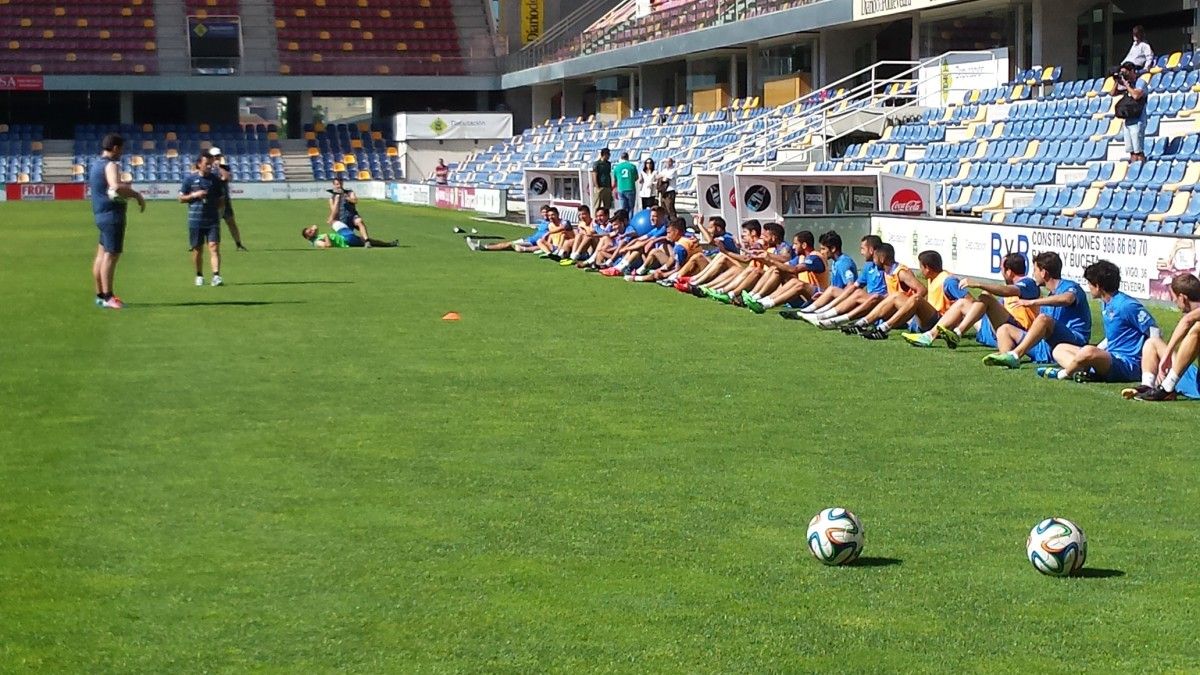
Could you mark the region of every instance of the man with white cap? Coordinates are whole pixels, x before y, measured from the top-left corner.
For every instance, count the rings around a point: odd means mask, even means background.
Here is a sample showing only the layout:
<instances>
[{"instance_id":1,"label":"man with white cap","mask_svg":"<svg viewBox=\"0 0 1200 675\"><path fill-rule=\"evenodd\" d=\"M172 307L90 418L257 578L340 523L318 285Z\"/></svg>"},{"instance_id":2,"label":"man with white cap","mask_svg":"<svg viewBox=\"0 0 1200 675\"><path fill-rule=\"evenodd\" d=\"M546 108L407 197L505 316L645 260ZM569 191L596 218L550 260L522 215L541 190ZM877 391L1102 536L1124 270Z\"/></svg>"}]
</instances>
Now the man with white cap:
<instances>
[{"instance_id":1,"label":"man with white cap","mask_svg":"<svg viewBox=\"0 0 1200 675\"><path fill-rule=\"evenodd\" d=\"M230 184L232 176L230 168L223 160L224 159L221 149L217 147L213 147L207 152L212 159L212 171L215 180L214 184L220 187L225 204L222 216L235 242L237 250L246 251L242 243L239 229L236 222L231 200Z\"/></svg>"}]
</instances>

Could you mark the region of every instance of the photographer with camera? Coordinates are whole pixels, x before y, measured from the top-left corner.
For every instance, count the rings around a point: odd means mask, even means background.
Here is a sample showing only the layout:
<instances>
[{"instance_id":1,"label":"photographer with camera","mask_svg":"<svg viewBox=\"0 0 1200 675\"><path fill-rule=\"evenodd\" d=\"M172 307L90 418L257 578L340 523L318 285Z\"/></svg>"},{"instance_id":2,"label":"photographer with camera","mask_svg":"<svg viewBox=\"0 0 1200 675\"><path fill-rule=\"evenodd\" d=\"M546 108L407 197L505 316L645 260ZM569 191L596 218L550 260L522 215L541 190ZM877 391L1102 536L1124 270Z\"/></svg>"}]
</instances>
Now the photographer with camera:
<instances>
[{"instance_id":1,"label":"photographer with camera","mask_svg":"<svg viewBox=\"0 0 1200 675\"><path fill-rule=\"evenodd\" d=\"M342 177L335 177L332 182L334 188L327 191L331 194L330 201L330 212L326 223L331 225L336 222L344 223L358 233L367 249L371 247L371 240L364 221L357 210L358 197L353 190L345 188Z\"/></svg>"},{"instance_id":2,"label":"photographer with camera","mask_svg":"<svg viewBox=\"0 0 1200 675\"><path fill-rule=\"evenodd\" d=\"M1114 113L1117 118L1124 120L1124 137L1126 150L1130 153L1130 162L1144 162L1146 158L1144 150L1147 98L1145 90L1139 87L1137 65L1126 61L1113 76L1115 85L1112 92L1113 96L1120 96L1114 108Z\"/></svg>"}]
</instances>

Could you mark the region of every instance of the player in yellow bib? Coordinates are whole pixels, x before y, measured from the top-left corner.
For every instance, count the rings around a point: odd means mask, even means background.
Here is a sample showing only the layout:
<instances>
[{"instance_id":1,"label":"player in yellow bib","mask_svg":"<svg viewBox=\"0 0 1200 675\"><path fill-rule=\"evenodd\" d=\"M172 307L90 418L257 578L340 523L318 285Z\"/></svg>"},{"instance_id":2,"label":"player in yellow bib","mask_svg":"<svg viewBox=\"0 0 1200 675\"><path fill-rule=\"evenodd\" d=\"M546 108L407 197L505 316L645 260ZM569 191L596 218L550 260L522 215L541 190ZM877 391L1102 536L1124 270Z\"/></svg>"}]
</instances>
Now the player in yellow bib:
<instances>
[{"instance_id":1,"label":"player in yellow bib","mask_svg":"<svg viewBox=\"0 0 1200 675\"><path fill-rule=\"evenodd\" d=\"M907 325L910 331L922 331L933 327L954 304L968 295L961 285L961 280L944 270L942 257L937 251L927 250L918 255L920 271L925 281L924 292L913 293L905 299L898 298L898 303L891 315L872 324L860 326L858 332L864 339L877 340L887 339L891 330Z\"/></svg>"},{"instance_id":2,"label":"player in yellow bib","mask_svg":"<svg viewBox=\"0 0 1200 675\"><path fill-rule=\"evenodd\" d=\"M1018 302L1022 300L1033 300L1040 297L1040 289L1036 281L1027 275L1027 262L1024 254L1010 253L1002 260L1002 277L1005 283L1000 284L962 280L959 285L963 290L978 289L982 291L978 298L967 295L953 304L933 328L921 333L905 333L902 337L912 345L920 347L930 347L938 337L946 340L948 347L953 349L957 347L963 335L978 324L978 342L995 347L995 332L997 327L1009 324L1027 331L1039 313L1037 309Z\"/></svg>"}]
</instances>

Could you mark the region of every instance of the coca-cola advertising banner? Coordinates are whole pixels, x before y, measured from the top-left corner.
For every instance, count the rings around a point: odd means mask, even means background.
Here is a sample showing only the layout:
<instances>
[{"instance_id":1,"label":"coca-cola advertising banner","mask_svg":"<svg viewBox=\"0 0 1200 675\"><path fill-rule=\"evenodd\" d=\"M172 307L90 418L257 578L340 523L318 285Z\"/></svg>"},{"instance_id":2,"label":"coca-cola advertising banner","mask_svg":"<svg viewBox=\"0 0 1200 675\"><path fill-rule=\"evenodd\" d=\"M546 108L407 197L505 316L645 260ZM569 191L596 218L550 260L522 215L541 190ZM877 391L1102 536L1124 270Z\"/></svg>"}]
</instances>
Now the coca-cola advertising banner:
<instances>
[{"instance_id":1,"label":"coca-cola advertising banner","mask_svg":"<svg viewBox=\"0 0 1200 675\"><path fill-rule=\"evenodd\" d=\"M935 192L933 183L882 172L879 176L879 198L877 204L877 211L908 215L933 215L935 211Z\"/></svg>"},{"instance_id":2,"label":"coca-cola advertising banner","mask_svg":"<svg viewBox=\"0 0 1200 675\"><path fill-rule=\"evenodd\" d=\"M37 183L24 183L20 184L7 184L5 191L6 201L53 201L82 200L86 198L86 186L82 183L50 184Z\"/></svg>"}]
</instances>

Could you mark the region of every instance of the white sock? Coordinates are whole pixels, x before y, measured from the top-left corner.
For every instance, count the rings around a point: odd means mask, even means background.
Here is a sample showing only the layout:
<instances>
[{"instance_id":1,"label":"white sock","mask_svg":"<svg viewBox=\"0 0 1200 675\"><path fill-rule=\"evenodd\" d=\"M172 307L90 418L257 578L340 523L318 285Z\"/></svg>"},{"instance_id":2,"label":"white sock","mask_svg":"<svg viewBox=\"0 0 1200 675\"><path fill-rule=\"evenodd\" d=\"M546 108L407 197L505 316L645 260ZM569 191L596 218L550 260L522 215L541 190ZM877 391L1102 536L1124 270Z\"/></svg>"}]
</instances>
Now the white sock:
<instances>
[{"instance_id":1,"label":"white sock","mask_svg":"<svg viewBox=\"0 0 1200 675\"><path fill-rule=\"evenodd\" d=\"M764 298L766 299L761 299L761 303L764 308L769 309L774 307L776 303L769 298Z\"/></svg>"},{"instance_id":2,"label":"white sock","mask_svg":"<svg viewBox=\"0 0 1200 675\"><path fill-rule=\"evenodd\" d=\"M880 331L884 333L888 333L891 329L891 326L885 322L879 326L878 327Z\"/></svg>"},{"instance_id":3,"label":"white sock","mask_svg":"<svg viewBox=\"0 0 1200 675\"><path fill-rule=\"evenodd\" d=\"M812 314L801 314L800 318L813 325L818 326L822 319L818 315Z\"/></svg>"},{"instance_id":4,"label":"white sock","mask_svg":"<svg viewBox=\"0 0 1200 675\"><path fill-rule=\"evenodd\" d=\"M836 308L827 308L815 314L815 316L820 319L825 319L834 317L838 315Z\"/></svg>"},{"instance_id":5,"label":"white sock","mask_svg":"<svg viewBox=\"0 0 1200 675\"><path fill-rule=\"evenodd\" d=\"M1155 373L1143 372L1141 380L1141 384L1146 387L1152 387L1155 385L1156 377Z\"/></svg>"},{"instance_id":6,"label":"white sock","mask_svg":"<svg viewBox=\"0 0 1200 675\"><path fill-rule=\"evenodd\" d=\"M869 325L869 323L865 317L854 321L853 324L860 327L865 327Z\"/></svg>"},{"instance_id":7,"label":"white sock","mask_svg":"<svg viewBox=\"0 0 1200 675\"><path fill-rule=\"evenodd\" d=\"M1168 392L1174 392L1177 385L1180 379L1180 375L1176 373L1173 368L1168 375L1163 381L1161 387Z\"/></svg>"},{"instance_id":8,"label":"white sock","mask_svg":"<svg viewBox=\"0 0 1200 675\"><path fill-rule=\"evenodd\" d=\"M678 273L674 273L666 277L666 280L675 283L679 281Z\"/></svg>"},{"instance_id":9,"label":"white sock","mask_svg":"<svg viewBox=\"0 0 1200 675\"><path fill-rule=\"evenodd\" d=\"M639 276L645 275L648 271L643 265L642 267L640 267L636 270L635 274Z\"/></svg>"},{"instance_id":10,"label":"white sock","mask_svg":"<svg viewBox=\"0 0 1200 675\"><path fill-rule=\"evenodd\" d=\"M1020 357L1015 350L1007 353L1010 355L1018 361L1020 361Z\"/></svg>"},{"instance_id":11,"label":"white sock","mask_svg":"<svg viewBox=\"0 0 1200 675\"><path fill-rule=\"evenodd\" d=\"M834 325L839 325L844 324L850 321L848 317L844 315L837 315L828 319L828 322Z\"/></svg>"},{"instance_id":12,"label":"white sock","mask_svg":"<svg viewBox=\"0 0 1200 675\"><path fill-rule=\"evenodd\" d=\"M1066 369L1061 369L1057 374L1057 379L1062 380L1069 379L1070 375Z\"/></svg>"}]
</instances>

